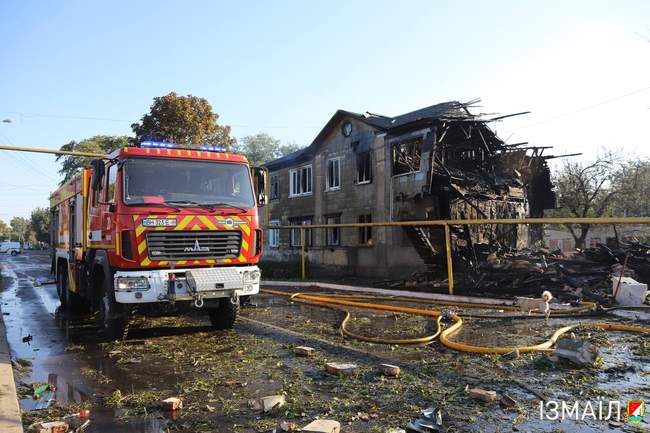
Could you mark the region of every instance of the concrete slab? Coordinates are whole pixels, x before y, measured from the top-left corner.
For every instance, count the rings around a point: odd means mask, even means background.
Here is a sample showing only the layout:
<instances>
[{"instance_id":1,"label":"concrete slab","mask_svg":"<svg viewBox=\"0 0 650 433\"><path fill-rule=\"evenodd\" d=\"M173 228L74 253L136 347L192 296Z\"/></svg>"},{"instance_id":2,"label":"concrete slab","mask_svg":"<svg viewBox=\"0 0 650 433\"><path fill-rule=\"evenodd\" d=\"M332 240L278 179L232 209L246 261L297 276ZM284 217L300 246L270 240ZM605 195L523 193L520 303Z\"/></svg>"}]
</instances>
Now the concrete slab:
<instances>
[{"instance_id":1,"label":"concrete slab","mask_svg":"<svg viewBox=\"0 0 650 433\"><path fill-rule=\"evenodd\" d=\"M10 353L6 337L6 332L4 322L2 318L3 316L0 310L0 432L5 433L23 433L21 418L10 357Z\"/></svg>"},{"instance_id":2,"label":"concrete slab","mask_svg":"<svg viewBox=\"0 0 650 433\"><path fill-rule=\"evenodd\" d=\"M320 419L312 422L302 428L302 432L315 433L340 433L340 423L334 420Z\"/></svg>"}]
</instances>

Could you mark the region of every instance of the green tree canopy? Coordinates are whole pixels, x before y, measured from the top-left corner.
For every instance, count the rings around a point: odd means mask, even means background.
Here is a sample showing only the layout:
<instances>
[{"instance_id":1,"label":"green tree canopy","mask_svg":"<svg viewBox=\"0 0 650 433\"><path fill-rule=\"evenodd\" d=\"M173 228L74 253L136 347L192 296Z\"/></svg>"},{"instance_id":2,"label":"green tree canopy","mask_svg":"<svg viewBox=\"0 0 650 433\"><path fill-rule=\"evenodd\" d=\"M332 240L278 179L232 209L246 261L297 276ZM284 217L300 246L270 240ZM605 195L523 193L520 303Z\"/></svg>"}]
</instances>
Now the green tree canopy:
<instances>
[{"instance_id":1,"label":"green tree canopy","mask_svg":"<svg viewBox=\"0 0 650 433\"><path fill-rule=\"evenodd\" d=\"M254 135L250 135L242 138L239 142L234 145L232 150L237 153L244 154L253 165L261 165L299 150L301 147L295 143L281 144L280 140L278 140L266 133L261 132Z\"/></svg>"},{"instance_id":2,"label":"green tree canopy","mask_svg":"<svg viewBox=\"0 0 650 433\"><path fill-rule=\"evenodd\" d=\"M31 216L31 229L34 234L36 240L42 242L49 242L50 214L49 210L45 208L40 208L38 207L32 211Z\"/></svg>"},{"instance_id":3,"label":"green tree canopy","mask_svg":"<svg viewBox=\"0 0 650 433\"><path fill-rule=\"evenodd\" d=\"M11 228L2 220L0 220L0 240L7 240L9 237L11 232Z\"/></svg>"},{"instance_id":4,"label":"green tree canopy","mask_svg":"<svg viewBox=\"0 0 650 433\"><path fill-rule=\"evenodd\" d=\"M12 237L17 238L22 241L29 239L31 232L31 227L30 222L28 219L21 217L13 217L10 222Z\"/></svg>"},{"instance_id":5,"label":"green tree canopy","mask_svg":"<svg viewBox=\"0 0 650 433\"><path fill-rule=\"evenodd\" d=\"M155 98L149 112L142 117L141 122L132 124L132 129L135 134L134 143L140 143L147 140L164 141L181 144L196 148L203 145L220 146L228 150L235 144L236 140L230 137L230 126L222 126L217 123L219 117L213 110L209 102L205 99L190 95L184 96L178 96L174 91L167 95Z\"/></svg>"},{"instance_id":6,"label":"green tree canopy","mask_svg":"<svg viewBox=\"0 0 650 433\"><path fill-rule=\"evenodd\" d=\"M116 149L129 146L129 138L126 136L116 136L98 135L91 138L78 141L71 141L60 148L60 150L69 151L87 152L103 154L108 154ZM89 167L93 158L89 157L82 157L58 155L56 160L61 162L61 168L59 172L63 177L61 184L66 182L77 174L81 169Z\"/></svg>"}]
</instances>

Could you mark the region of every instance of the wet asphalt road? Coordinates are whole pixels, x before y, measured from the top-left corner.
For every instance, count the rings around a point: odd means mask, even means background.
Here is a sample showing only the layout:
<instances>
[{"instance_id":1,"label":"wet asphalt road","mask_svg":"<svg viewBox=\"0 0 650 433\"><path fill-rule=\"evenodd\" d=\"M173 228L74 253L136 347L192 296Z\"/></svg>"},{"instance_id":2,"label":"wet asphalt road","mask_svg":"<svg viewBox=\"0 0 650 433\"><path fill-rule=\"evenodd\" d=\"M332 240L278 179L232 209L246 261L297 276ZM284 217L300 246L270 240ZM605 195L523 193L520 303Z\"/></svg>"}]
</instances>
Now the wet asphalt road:
<instances>
[{"instance_id":1,"label":"wet asphalt road","mask_svg":"<svg viewBox=\"0 0 650 433\"><path fill-rule=\"evenodd\" d=\"M165 369L176 368L173 363L154 359L154 363L130 366L130 375L125 376L108 357L90 318L69 320L58 309L59 304L54 284L39 285L36 281L51 280L48 253L27 252L17 257L0 256L0 269L3 275L0 291L0 301L13 359L29 359L33 364L31 372L18 378L18 383L49 382L56 386L55 399L60 403L91 401L91 425L86 431L90 433L166 433L169 426L160 416L138 416L119 422L120 411L98 406L98 399L92 396L111 394L114 385L122 388L153 389L165 381L180 380L186 375L164 375ZM613 345L604 349L607 367L615 368L612 374L601 373L596 386L618 392L622 400L642 397L638 390L647 390L648 366L632 362L631 372L624 368L634 357L628 352L639 336L611 334ZM318 332L327 340L336 340L338 332L332 324L338 323L339 313L300 305L288 306L283 299L263 297L255 301L273 307L273 311L262 309L244 312L244 316L296 330L300 333L309 333L302 325L305 320L325 325ZM420 367L422 359L435 359L449 351L432 348L393 351L383 346L370 347L346 340L344 344L374 352L370 354L357 353L355 362L372 365L381 362L397 363L416 372ZM535 411L530 409L528 421L519 426L519 431L543 432L558 431L593 433L600 431L626 431L598 423L566 422L559 425L535 420ZM269 329L244 323L238 326L236 336L256 336L256 343L263 347L274 341L291 346L310 342L299 336L293 338ZM132 329L129 340L133 343L158 336L172 336L182 333L182 337L202 334L207 326L200 321L189 321L185 327L163 328ZM531 371L524 366L519 372L519 379L540 389L554 377L571 379L575 371L540 371L533 366ZM539 327L543 335L562 323L558 322L549 326L542 323L525 321L512 324L506 329L518 341ZM492 417L474 427L467 425L462 431L509 431L510 421L501 419L507 414L495 412ZM484 325L474 327L468 326L458 340L489 344L497 335ZM100 372L113 381L112 385L105 385L80 374L87 369ZM473 365L490 364L485 357L459 355L470 371ZM532 408L534 398L511 388L507 390L521 402L527 400ZM388 327L393 318L373 317L373 326ZM36 402L30 399L21 400L21 408L25 411L31 410ZM329 350L329 356L343 356L341 352L323 347L322 351ZM247 392L251 393L262 383L252 381ZM521 376L529 373L545 375L546 379ZM557 397L574 399L581 397L565 394ZM319 378L315 386L328 383L326 379ZM294 362L291 357L282 356L283 362ZM569 382L563 388L569 394L572 388ZM451 364L446 374L456 374ZM494 427L495 416L503 426ZM23 337L31 336L30 343L23 343ZM466 379L461 374L456 380L463 383ZM438 367L444 373L443 361Z\"/></svg>"},{"instance_id":2,"label":"wet asphalt road","mask_svg":"<svg viewBox=\"0 0 650 433\"><path fill-rule=\"evenodd\" d=\"M48 253L37 251L27 251L23 254L15 257L0 256L0 266L2 274L2 289L0 293L0 303L7 332L8 341L13 359L25 359L32 362L31 372L19 378L17 385L21 383L48 382L56 387L54 399L60 403L88 401L95 393L106 390L97 389L96 385L90 383L79 373L83 368L102 369L105 360L98 347L96 352L87 350L82 352L70 350L68 335L73 327L73 333L82 338L85 332L90 339L97 335L95 329L87 323L69 323L58 310L59 302L54 284L40 285L37 281L50 281L50 259ZM156 433L164 431L162 426L154 419L140 420L134 419L132 423L116 423L113 410L91 406L91 423L86 431L90 433L97 432L134 433ZM37 402L28 398L20 401L21 409L25 411L32 410ZM31 341L27 343L23 342L23 338L31 335Z\"/></svg>"}]
</instances>

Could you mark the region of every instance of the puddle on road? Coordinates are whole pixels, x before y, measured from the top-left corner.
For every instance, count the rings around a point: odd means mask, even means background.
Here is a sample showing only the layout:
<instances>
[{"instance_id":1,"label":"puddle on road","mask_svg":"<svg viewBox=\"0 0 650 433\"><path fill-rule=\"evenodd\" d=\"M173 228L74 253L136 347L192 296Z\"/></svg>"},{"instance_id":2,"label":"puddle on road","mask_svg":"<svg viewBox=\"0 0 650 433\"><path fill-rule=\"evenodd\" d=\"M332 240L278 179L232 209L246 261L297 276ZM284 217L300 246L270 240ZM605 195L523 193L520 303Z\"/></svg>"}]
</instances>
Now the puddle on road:
<instances>
[{"instance_id":1,"label":"puddle on road","mask_svg":"<svg viewBox=\"0 0 650 433\"><path fill-rule=\"evenodd\" d=\"M20 378L23 383L49 383L55 387L53 398L60 404L89 402L91 413L91 424L85 431L89 433L99 432L132 433L161 433L165 431L165 422L152 416L134 418L124 423L116 421L114 410L93 405L92 398L96 393L108 391L85 379L81 373L85 369L97 370L108 376L112 373L106 367L107 363L99 347L79 352L66 350L70 345L70 334L75 338L93 337L96 333L95 328L83 321L69 322L58 313L59 302L54 285L34 285L33 281L49 281L49 256L25 255L0 260L3 278L0 299L9 344L13 359L24 359L31 362L31 371ZM22 411L31 411L43 401L26 398L19 401ZM24 343L23 338L31 336L29 343ZM120 378L119 372L115 372L115 377ZM40 261L35 263L34 256Z\"/></svg>"}]
</instances>

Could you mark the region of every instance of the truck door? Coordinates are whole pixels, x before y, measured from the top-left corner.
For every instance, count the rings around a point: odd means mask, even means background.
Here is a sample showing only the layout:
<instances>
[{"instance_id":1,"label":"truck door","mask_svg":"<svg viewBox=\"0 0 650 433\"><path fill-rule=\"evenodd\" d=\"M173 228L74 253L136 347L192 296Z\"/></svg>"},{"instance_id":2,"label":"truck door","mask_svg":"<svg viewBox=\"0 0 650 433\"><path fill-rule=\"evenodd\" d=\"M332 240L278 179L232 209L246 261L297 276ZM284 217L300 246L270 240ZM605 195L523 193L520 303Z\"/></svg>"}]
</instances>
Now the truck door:
<instances>
[{"instance_id":1,"label":"truck door","mask_svg":"<svg viewBox=\"0 0 650 433\"><path fill-rule=\"evenodd\" d=\"M106 242L104 243L115 245L116 227L115 228L116 218L115 212L116 208L117 184L117 178L118 164L114 163L107 166L107 170L104 199L101 204L102 224L102 239Z\"/></svg>"},{"instance_id":2,"label":"truck door","mask_svg":"<svg viewBox=\"0 0 650 433\"><path fill-rule=\"evenodd\" d=\"M89 243L90 247L100 249L113 249L115 244L114 231L115 207L117 190L117 162L104 167L99 160L94 166L92 188L90 200L89 219Z\"/></svg>"}]
</instances>

